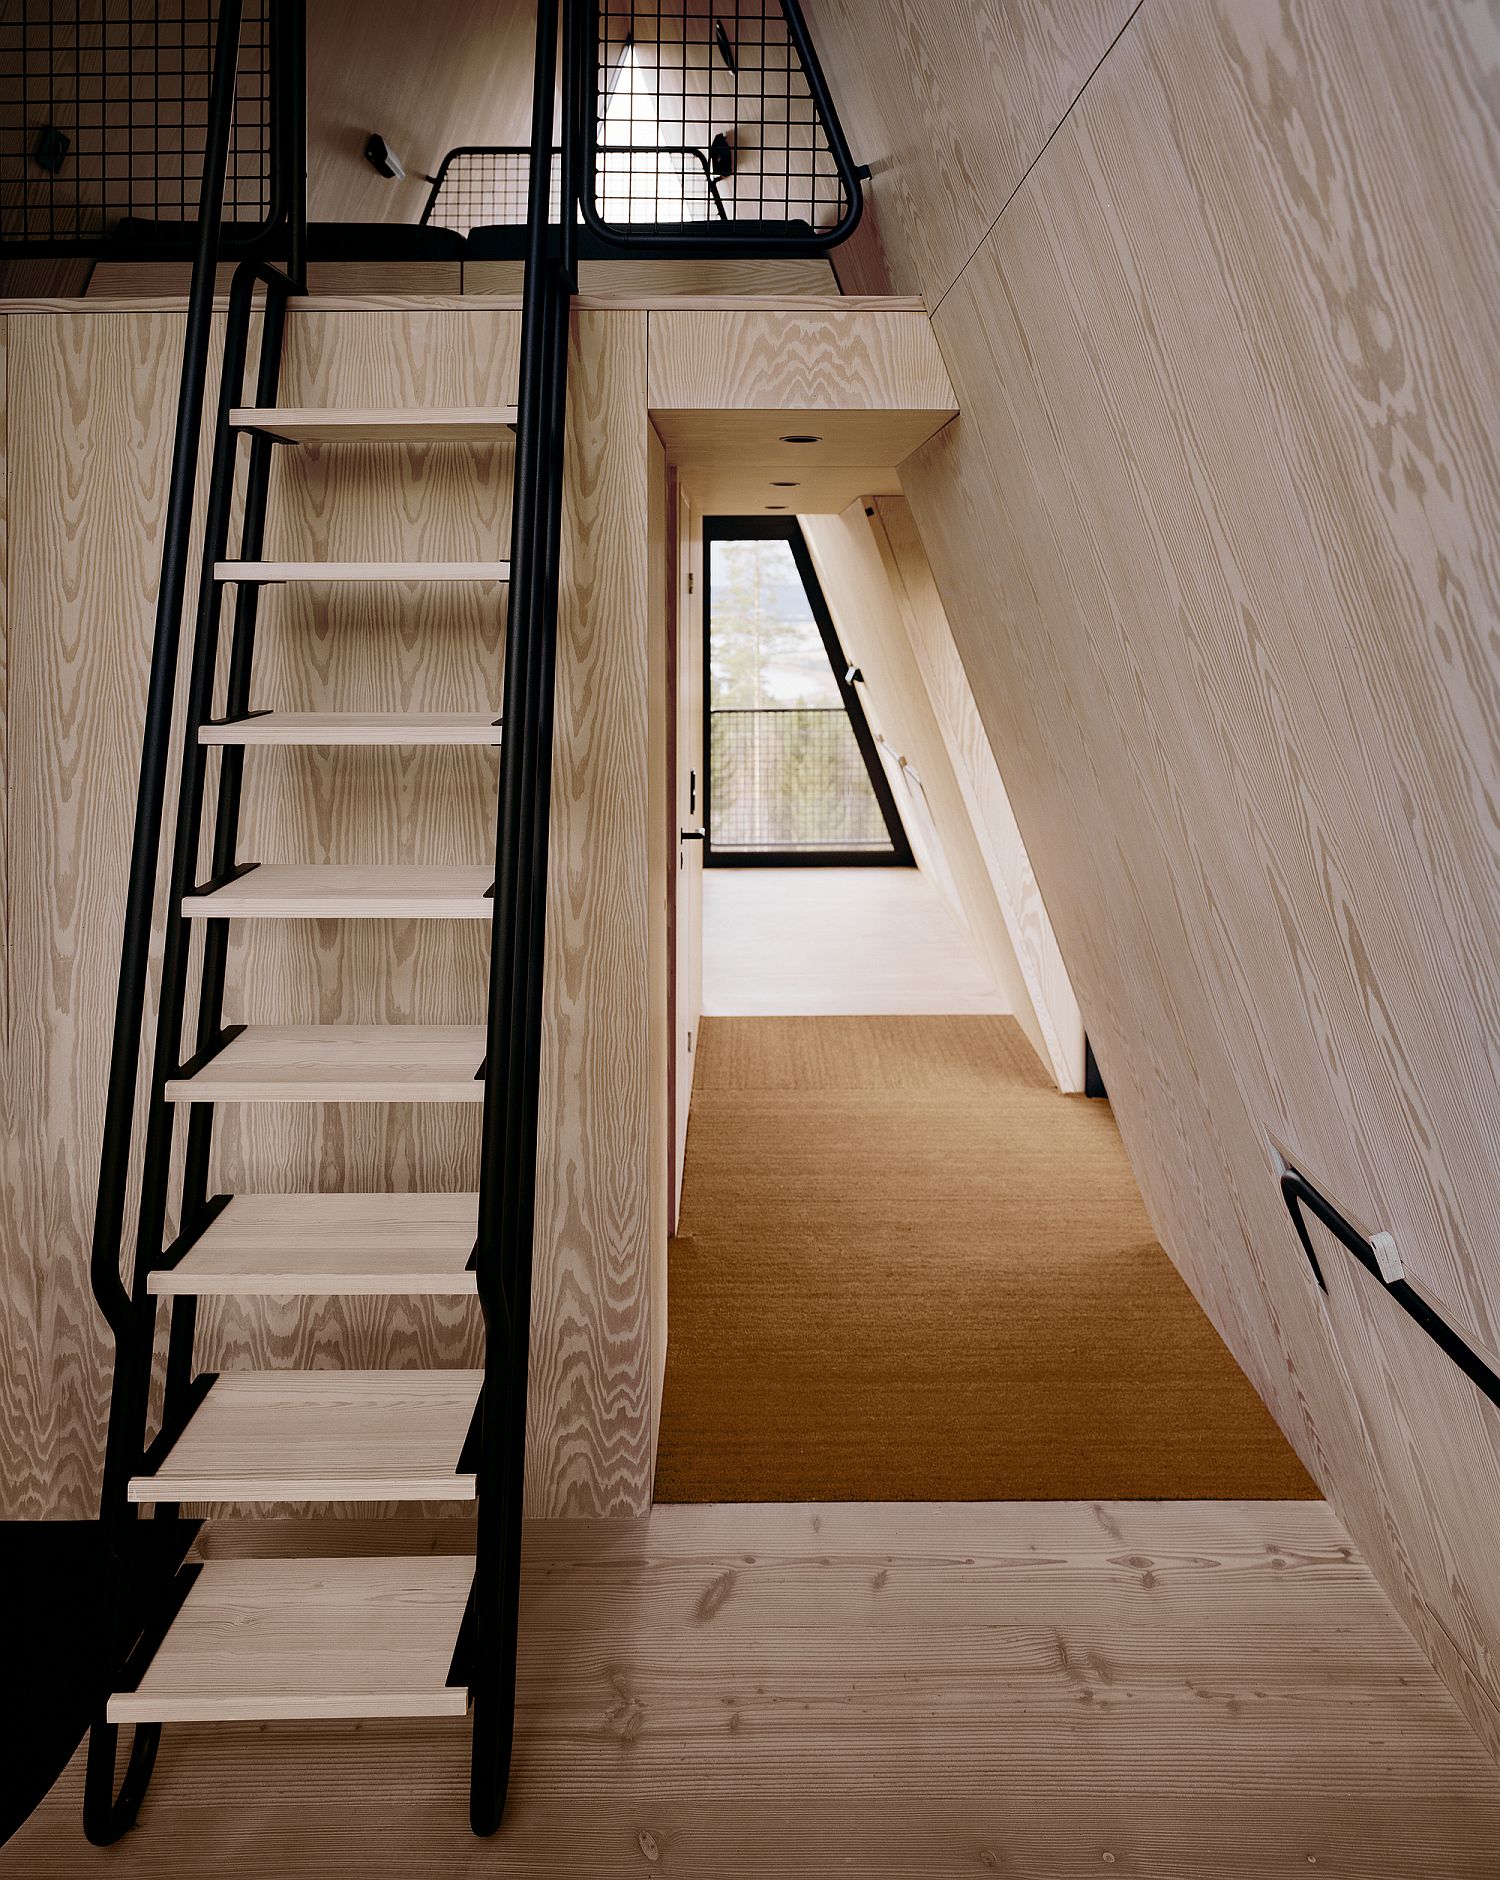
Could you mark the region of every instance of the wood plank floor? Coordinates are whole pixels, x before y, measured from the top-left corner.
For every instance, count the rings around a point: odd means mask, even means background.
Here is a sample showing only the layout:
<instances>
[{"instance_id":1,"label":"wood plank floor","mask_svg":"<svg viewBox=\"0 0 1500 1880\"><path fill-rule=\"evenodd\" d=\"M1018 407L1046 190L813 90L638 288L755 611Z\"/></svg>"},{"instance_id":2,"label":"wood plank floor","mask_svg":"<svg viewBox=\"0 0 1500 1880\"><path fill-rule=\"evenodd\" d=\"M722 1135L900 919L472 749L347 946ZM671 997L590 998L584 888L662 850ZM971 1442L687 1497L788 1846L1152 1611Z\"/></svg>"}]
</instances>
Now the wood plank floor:
<instances>
[{"instance_id":1,"label":"wood plank floor","mask_svg":"<svg viewBox=\"0 0 1500 1880\"><path fill-rule=\"evenodd\" d=\"M1148 1880L1259 1880L1314 1874L1349 1880L1493 1880L1500 1837L1500 1779L1324 1503L858 1504L658 1508L645 1522L540 1524L528 1534L517 1756L508 1826L493 1842L474 1841L465 1827L467 1724L460 1722L169 1727L140 1828L112 1851L89 1850L79 1830L82 1756L0 1858L0 1871L45 1880L91 1875L380 1880L380 1876L776 1876L1002 1876L1022 1880L1129 1875ZM462 1550L467 1522L317 1524L320 1549ZM307 1523L220 1523L205 1539L209 1556L306 1546Z\"/></svg>"}]
</instances>

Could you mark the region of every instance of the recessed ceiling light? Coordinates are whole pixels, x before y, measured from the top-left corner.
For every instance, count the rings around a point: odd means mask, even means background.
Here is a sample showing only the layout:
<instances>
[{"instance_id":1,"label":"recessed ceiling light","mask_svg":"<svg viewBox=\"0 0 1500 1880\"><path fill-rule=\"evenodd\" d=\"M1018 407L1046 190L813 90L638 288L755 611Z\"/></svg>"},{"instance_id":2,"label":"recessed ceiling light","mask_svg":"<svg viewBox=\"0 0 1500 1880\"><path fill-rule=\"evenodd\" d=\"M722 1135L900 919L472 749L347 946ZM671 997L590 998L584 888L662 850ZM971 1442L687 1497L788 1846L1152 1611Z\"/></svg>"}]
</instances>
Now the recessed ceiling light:
<instances>
[{"instance_id":1,"label":"recessed ceiling light","mask_svg":"<svg viewBox=\"0 0 1500 1880\"><path fill-rule=\"evenodd\" d=\"M799 445L816 445L823 441L822 436L810 434L785 434L780 437L780 441L786 444Z\"/></svg>"}]
</instances>

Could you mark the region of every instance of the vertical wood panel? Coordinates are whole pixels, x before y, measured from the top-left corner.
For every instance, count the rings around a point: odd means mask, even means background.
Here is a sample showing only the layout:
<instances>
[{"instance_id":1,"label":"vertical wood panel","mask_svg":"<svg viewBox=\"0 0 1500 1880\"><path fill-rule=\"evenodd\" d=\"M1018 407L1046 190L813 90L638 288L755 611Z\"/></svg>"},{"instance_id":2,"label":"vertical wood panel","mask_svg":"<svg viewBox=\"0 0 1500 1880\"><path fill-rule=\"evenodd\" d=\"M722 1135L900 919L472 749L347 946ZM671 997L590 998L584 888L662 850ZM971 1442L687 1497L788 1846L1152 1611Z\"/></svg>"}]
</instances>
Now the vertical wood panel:
<instances>
[{"instance_id":1,"label":"vertical wood panel","mask_svg":"<svg viewBox=\"0 0 1500 1880\"><path fill-rule=\"evenodd\" d=\"M978 846L978 842L862 501L834 517L806 516L800 521L846 655L864 674L873 726L882 736L891 787L919 860L976 952L1037 1056L1046 1062L1045 1041ZM921 799L916 798L905 770L908 765L920 781ZM923 855L935 834L937 853Z\"/></svg>"},{"instance_id":2,"label":"vertical wood panel","mask_svg":"<svg viewBox=\"0 0 1500 1880\"><path fill-rule=\"evenodd\" d=\"M527 1507L535 1515L639 1514L649 1505L653 1452L651 1285L665 1237L665 1027L664 1023L665 913L659 861L662 808L652 773L664 765L665 739L657 697L665 683L662 650L652 637L648 599L648 441L645 314L575 314L570 393L557 707L560 727L554 770L547 957L549 1021L544 1035L542 1136L537 1199L539 1238L534 1281Z\"/></svg>"},{"instance_id":3,"label":"vertical wood panel","mask_svg":"<svg viewBox=\"0 0 1500 1880\"><path fill-rule=\"evenodd\" d=\"M88 1288L87 1265L145 692L181 343L180 323L153 316L88 314L7 322L8 668L7 716L8 796L7 964L13 995L6 1074L11 1104L7 1165L4 1404L0 1435L5 1511L9 1516L86 1515L95 1508L107 1386L105 1330Z\"/></svg>"},{"instance_id":4,"label":"vertical wood panel","mask_svg":"<svg viewBox=\"0 0 1500 1880\"><path fill-rule=\"evenodd\" d=\"M1081 1016L1035 877L912 518L905 498L875 497L873 531L952 765L1043 1039L1045 1056L1062 1091L1075 1092L1083 1088L1084 1041Z\"/></svg>"},{"instance_id":5,"label":"vertical wood panel","mask_svg":"<svg viewBox=\"0 0 1500 1880\"><path fill-rule=\"evenodd\" d=\"M82 313L10 321L8 756L7 982L17 989L9 1042L0 1438L6 1515L87 1515L96 1499L109 1359L86 1275L102 1102L181 337L180 315ZM647 634L645 314L579 317L569 428L566 551L540 1168L532 1502L545 1512L639 1511L649 1503L658 1330L651 1319L665 1243L664 871L664 674ZM499 710L505 592L500 587L268 589L263 597L254 704L306 710ZM494 752L342 748L249 753L241 855L263 860L487 862L493 854ZM429 558L502 555L509 531L512 446L367 445L279 452L273 477L269 546L278 555ZM266 1022L471 1022L482 1019L488 936L461 923L312 922L235 928L226 1016ZM502 404L514 398L520 329L514 312L437 310L293 313L282 395L301 404ZM214 1174L220 1185L282 1190L472 1188L478 1171L473 1106L222 1109ZM209 1365L409 1365L463 1363L478 1350L477 1315L465 1301L347 1299L219 1303L204 1312L202 1354Z\"/></svg>"},{"instance_id":6,"label":"vertical wood panel","mask_svg":"<svg viewBox=\"0 0 1500 1880\"><path fill-rule=\"evenodd\" d=\"M868 292L920 292L935 307L994 222L1134 8L1137 0L881 0L811 0L805 11L857 162L870 163L874 175L867 185L882 252L861 257L862 272L847 284Z\"/></svg>"}]
</instances>

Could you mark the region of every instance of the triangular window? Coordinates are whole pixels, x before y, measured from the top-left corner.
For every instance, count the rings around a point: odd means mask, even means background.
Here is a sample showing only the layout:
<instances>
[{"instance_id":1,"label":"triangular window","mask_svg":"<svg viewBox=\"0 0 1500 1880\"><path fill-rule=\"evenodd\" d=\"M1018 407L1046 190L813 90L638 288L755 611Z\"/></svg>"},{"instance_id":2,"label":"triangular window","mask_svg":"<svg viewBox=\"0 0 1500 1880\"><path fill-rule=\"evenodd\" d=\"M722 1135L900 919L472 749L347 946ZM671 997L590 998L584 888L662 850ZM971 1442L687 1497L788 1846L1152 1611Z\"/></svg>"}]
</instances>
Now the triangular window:
<instances>
[{"instance_id":1,"label":"triangular window","mask_svg":"<svg viewBox=\"0 0 1500 1880\"><path fill-rule=\"evenodd\" d=\"M716 518L705 523L706 567L708 771L705 861L719 865L864 863L910 865L913 857L798 524L757 518Z\"/></svg>"}]
</instances>

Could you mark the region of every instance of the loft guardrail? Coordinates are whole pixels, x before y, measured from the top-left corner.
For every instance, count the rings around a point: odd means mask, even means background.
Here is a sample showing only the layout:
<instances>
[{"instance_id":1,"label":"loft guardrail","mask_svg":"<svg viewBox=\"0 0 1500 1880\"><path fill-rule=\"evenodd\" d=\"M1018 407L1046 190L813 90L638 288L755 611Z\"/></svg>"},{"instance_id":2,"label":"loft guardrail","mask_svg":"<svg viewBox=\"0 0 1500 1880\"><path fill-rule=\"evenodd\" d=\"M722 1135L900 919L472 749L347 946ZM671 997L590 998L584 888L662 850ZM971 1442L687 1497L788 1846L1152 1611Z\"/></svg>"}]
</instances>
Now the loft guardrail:
<instances>
[{"instance_id":1,"label":"loft guardrail","mask_svg":"<svg viewBox=\"0 0 1500 1880\"><path fill-rule=\"evenodd\" d=\"M1402 1276L1391 1274L1374 1241L1352 1224L1298 1169L1286 1167L1280 1179L1281 1192L1305 1256L1320 1290L1326 1293L1327 1285L1303 1211L1309 1213L1345 1248L1431 1340L1491 1402L1500 1407L1500 1376L1425 1300Z\"/></svg>"},{"instance_id":2,"label":"loft guardrail","mask_svg":"<svg viewBox=\"0 0 1500 1880\"><path fill-rule=\"evenodd\" d=\"M422 225L446 229L463 236L478 228L525 228L532 151L529 146L459 146L442 157L420 220ZM620 173L620 189L628 192L630 177L624 160L646 155L681 164L688 172L692 186L684 185L684 201L706 209L708 221L727 222L728 214L712 172L707 153L700 148L652 146L648 149L605 152L605 177L613 160ZM560 221L560 182L555 172L548 212L553 221ZM554 165L562 154L555 147L552 153Z\"/></svg>"},{"instance_id":3,"label":"loft guardrail","mask_svg":"<svg viewBox=\"0 0 1500 1880\"><path fill-rule=\"evenodd\" d=\"M583 130L580 207L585 227L603 242L644 254L729 253L744 256L822 254L851 235L863 212L862 179L869 173L853 161L797 0L741 0L709 10L698 0L584 0L592 24L569 76ZM686 147L704 150L725 214L722 225L695 215L684 191L685 171L665 154Z\"/></svg>"},{"instance_id":4,"label":"loft guardrail","mask_svg":"<svg viewBox=\"0 0 1500 1880\"><path fill-rule=\"evenodd\" d=\"M0 257L93 256L122 240L191 258L205 175L215 159L215 52L223 8L214 0L14 0L0 11ZM280 0L242 0L228 144L224 152L219 251L224 257L266 252L292 212L293 128L280 104L287 94L277 70L286 55Z\"/></svg>"}]
</instances>

